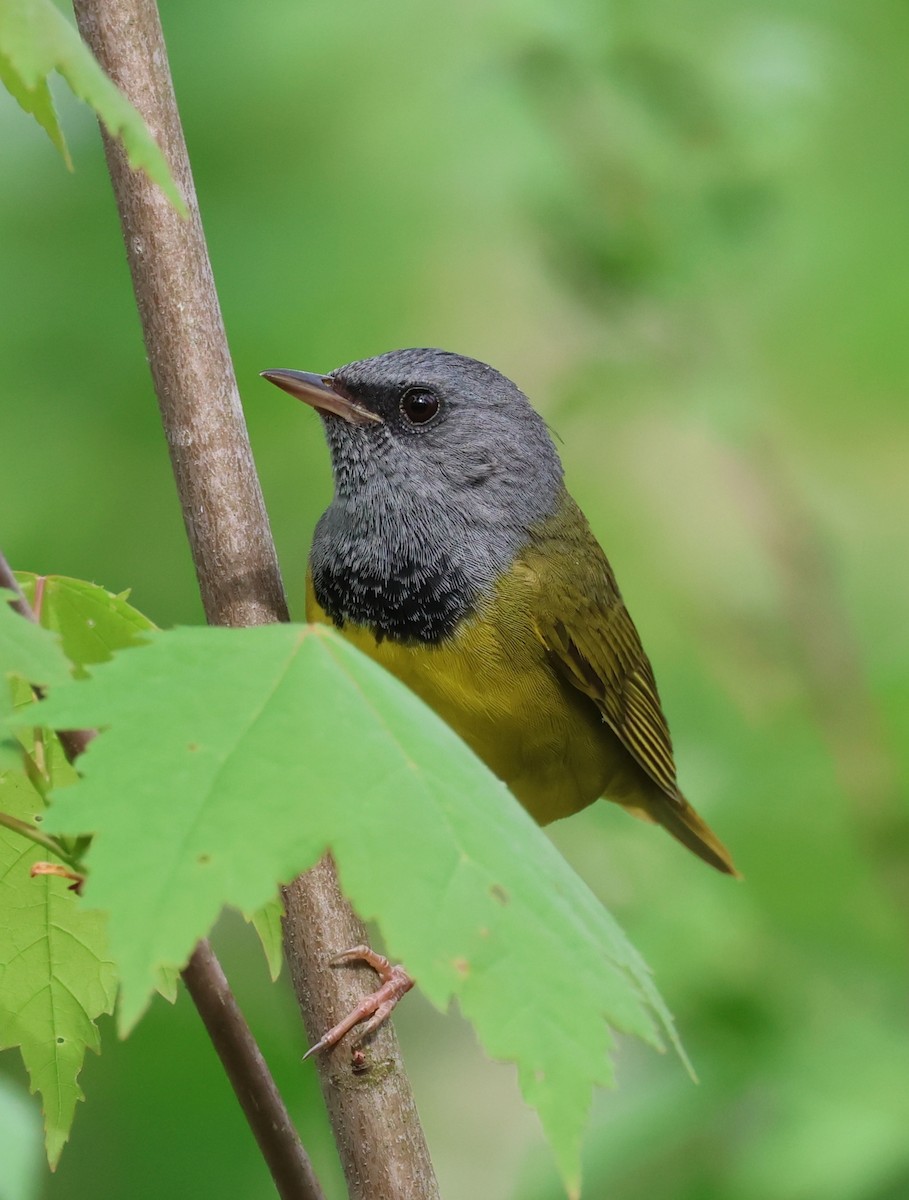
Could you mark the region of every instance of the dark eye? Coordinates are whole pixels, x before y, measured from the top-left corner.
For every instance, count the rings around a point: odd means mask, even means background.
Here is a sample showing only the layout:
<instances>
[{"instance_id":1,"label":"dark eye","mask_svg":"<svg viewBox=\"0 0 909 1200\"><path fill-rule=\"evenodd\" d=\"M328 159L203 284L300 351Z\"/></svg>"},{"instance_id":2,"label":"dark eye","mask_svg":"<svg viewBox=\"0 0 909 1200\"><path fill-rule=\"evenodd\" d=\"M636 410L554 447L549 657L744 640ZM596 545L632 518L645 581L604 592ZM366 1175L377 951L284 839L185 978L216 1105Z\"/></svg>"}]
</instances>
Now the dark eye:
<instances>
[{"instance_id":1,"label":"dark eye","mask_svg":"<svg viewBox=\"0 0 909 1200\"><path fill-rule=\"evenodd\" d=\"M403 393L400 405L402 412L409 421L414 424L424 424L431 420L439 412L440 403L435 394L428 390L420 388L411 388Z\"/></svg>"}]
</instances>

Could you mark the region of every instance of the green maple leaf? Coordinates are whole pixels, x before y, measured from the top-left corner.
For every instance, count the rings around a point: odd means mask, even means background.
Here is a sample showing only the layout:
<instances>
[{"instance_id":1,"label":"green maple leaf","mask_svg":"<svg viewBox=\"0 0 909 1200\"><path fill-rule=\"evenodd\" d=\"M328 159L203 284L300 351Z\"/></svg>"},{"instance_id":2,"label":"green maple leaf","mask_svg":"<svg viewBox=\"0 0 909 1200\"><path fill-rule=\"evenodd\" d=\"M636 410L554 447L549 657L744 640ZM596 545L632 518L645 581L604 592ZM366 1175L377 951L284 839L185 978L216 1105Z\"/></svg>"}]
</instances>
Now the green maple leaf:
<instances>
[{"instance_id":1,"label":"green maple leaf","mask_svg":"<svg viewBox=\"0 0 909 1200\"><path fill-rule=\"evenodd\" d=\"M0 5L0 79L24 110L35 116L70 166L70 160L48 85L48 76L55 70L65 79L74 93L94 110L111 136L122 141L131 167L143 170L162 190L178 211L185 214L186 208L159 147L139 113L103 71L77 32L51 0L4 0Z\"/></svg>"},{"instance_id":2,"label":"green maple leaf","mask_svg":"<svg viewBox=\"0 0 909 1200\"><path fill-rule=\"evenodd\" d=\"M72 161L59 120L47 78L39 78L30 87L11 59L0 53L0 81L24 111L33 115L39 124L43 128L62 157L68 169L73 170Z\"/></svg>"},{"instance_id":3,"label":"green maple leaf","mask_svg":"<svg viewBox=\"0 0 909 1200\"><path fill-rule=\"evenodd\" d=\"M36 613L42 627L58 635L63 654L75 665L77 678L86 674L84 667L109 660L113 652L139 643L146 632L155 628L154 623L126 601L129 593L113 594L99 585L60 575L39 576L33 573L19 571L15 575L26 599Z\"/></svg>"},{"instance_id":4,"label":"green maple leaf","mask_svg":"<svg viewBox=\"0 0 909 1200\"><path fill-rule=\"evenodd\" d=\"M280 897L274 897L255 912L246 916L247 921L253 926L262 945L271 978L273 982L279 978L283 965L283 941L282 918L284 914L284 906Z\"/></svg>"},{"instance_id":5,"label":"green maple leaf","mask_svg":"<svg viewBox=\"0 0 909 1200\"><path fill-rule=\"evenodd\" d=\"M102 913L86 910L64 879L45 876L32 879L29 871L34 861L57 858L51 849L36 845L24 831L3 826L0 835L0 1048L19 1047L34 1090L42 1093L48 1158L53 1168L69 1135L77 1101L84 1098L77 1082L86 1047L101 1049L95 1017L112 1011L116 987L115 969L107 950L106 923ZM57 576L42 577L20 571L16 577L41 624L24 619L5 602L0 602L0 672L13 686L0 688L8 717L16 707L19 721L34 721L39 713L30 684L48 685L84 672L84 666L107 660L114 650L135 644L152 624L124 600L93 584ZM45 814L44 794L51 779L58 789L77 778L54 737L36 738L32 729L24 729L0 765L0 814L17 819L40 832ZM176 990L176 972L161 969L157 988L172 1001ZM29 772L22 770L28 756Z\"/></svg>"},{"instance_id":6,"label":"green maple leaf","mask_svg":"<svg viewBox=\"0 0 909 1200\"><path fill-rule=\"evenodd\" d=\"M581 1136L594 1085L611 1082L612 1029L632 1033L658 1046L661 1031L674 1041L670 1019L641 960L611 917L504 787L418 698L325 627L270 626L246 630L186 629L148 634L148 643L93 669L90 680L59 685L44 706L44 719L56 727L108 726L80 760L83 781L55 797L50 829L94 834L86 899L109 913L110 947L121 976L120 1026L127 1031L143 1013L160 967L181 966L226 903L251 913L273 898L275 881L288 881L332 848L348 895L364 918L378 920L390 951L404 961L424 992L441 1009L456 997L491 1056L516 1062L525 1099L537 1108L566 1180L576 1187Z\"/></svg>"},{"instance_id":7,"label":"green maple leaf","mask_svg":"<svg viewBox=\"0 0 909 1200\"><path fill-rule=\"evenodd\" d=\"M61 647L59 638L34 622L24 618L12 608L15 593L0 588L0 674L8 679L16 677L36 685L46 685L69 678L71 667Z\"/></svg>"},{"instance_id":8,"label":"green maple leaf","mask_svg":"<svg viewBox=\"0 0 909 1200\"><path fill-rule=\"evenodd\" d=\"M0 827L0 1004L0 1049L18 1046L30 1077L32 1090L40 1092L44 1111L47 1157L53 1168L69 1136L77 1101L84 1098L78 1080L86 1048L100 1051L100 1037L94 1021L101 1013L112 1013L116 991L115 968L106 950L105 915L85 909L63 879L50 876L30 877L32 863L48 857L47 851L13 831ZM22 772L0 772L0 811L30 823L43 814L43 799Z\"/></svg>"},{"instance_id":9,"label":"green maple leaf","mask_svg":"<svg viewBox=\"0 0 909 1200\"><path fill-rule=\"evenodd\" d=\"M127 602L128 592L115 594L96 584L65 576L53 575L44 576L18 570L16 577L26 599L38 617L41 628L57 635L64 654L73 666L75 678L85 677L85 666L107 661L115 651L141 643L143 634L156 627L147 617ZM177 998L179 973L176 968L168 967L159 971L156 990L172 1004ZM274 945L267 940L269 935L267 915L250 917L260 934L269 964L273 967ZM266 922L260 930L258 922Z\"/></svg>"},{"instance_id":10,"label":"green maple leaf","mask_svg":"<svg viewBox=\"0 0 909 1200\"><path fill-rule=\"evenodd\" d=\"M71 668L60 645L59 639L35 623L24 618L12 608L11 603L15 598L14 592L0 588L0 770L15 770L21 767L22 749L9 732L9 721L17 702L30 700L31 693L26 684L45 685L68 678Z\"/></svg>"}]
</instances>

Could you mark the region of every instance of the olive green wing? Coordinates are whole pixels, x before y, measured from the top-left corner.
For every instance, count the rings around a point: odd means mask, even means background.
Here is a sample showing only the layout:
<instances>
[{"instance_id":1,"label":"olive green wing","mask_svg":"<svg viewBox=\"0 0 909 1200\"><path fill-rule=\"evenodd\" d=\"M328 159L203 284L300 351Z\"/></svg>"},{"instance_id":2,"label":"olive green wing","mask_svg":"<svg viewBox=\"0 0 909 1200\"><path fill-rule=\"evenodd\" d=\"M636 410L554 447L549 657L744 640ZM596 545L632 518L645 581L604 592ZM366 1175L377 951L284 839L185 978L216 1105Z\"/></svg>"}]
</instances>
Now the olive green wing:
<instances>
[{"instance_id":1,"label":"olive green wing","mask_svg":"<svg viewBox=\"0 0 909 1200\"><path fill-rule=\"evenodd\" d=\"M695 854L721 872L735 876L737 872L728 850L682 795L677 785L671 740L653 673L634 625L626 609L608 561L576 506L566 494L557 514L538 529L520 564L532 581L533 626L558 674L594 702L626 751L658 788L632 805L655 820Z\"/></svg>"},{"instance_id":2,"label":"olive green wing","mask_svg":"<svg viewBox=\"0 0 909 1200\"><path fill-rule=\"evenodd\" d=\"M534 621L538 635L559 673L596 704L622 745L667 796L680 799L669 729L662 710L654 675L631 618L625 606L610 565L579 509L569 500L570 508L556 523L550 521L528 559L539 581Z\"/></svg>"}]
</instances>

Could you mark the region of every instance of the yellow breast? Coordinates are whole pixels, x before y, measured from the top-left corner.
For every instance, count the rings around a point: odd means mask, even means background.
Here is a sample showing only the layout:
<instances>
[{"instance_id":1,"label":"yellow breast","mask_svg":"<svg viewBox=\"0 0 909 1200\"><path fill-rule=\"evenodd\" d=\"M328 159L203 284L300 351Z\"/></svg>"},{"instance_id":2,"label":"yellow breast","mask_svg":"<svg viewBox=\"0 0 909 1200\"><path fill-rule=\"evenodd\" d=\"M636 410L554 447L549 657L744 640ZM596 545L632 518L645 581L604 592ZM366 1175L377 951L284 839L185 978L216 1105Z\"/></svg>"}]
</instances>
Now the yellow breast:
<instances>
[{"instance_id":1,"label":"yellow breast","mask_svg":"<svg viewBox=\"0 0 909 1200\"><path fill-rule=\"evenodd\" d=\"M340 632L351 643L386 668L432 707L507 785L535 819L542 824L574 813L603 794L625 758L591 700L559 680L533 627L533 590L517 564L502 581L483 610L461 622L452 636L439 645L406 646L387 639L378 642L368 629L346 623ZM317 602L310 575L307 588L307 616L310 621L332 624L330 619Z\"/></svg>"}]
</instances>

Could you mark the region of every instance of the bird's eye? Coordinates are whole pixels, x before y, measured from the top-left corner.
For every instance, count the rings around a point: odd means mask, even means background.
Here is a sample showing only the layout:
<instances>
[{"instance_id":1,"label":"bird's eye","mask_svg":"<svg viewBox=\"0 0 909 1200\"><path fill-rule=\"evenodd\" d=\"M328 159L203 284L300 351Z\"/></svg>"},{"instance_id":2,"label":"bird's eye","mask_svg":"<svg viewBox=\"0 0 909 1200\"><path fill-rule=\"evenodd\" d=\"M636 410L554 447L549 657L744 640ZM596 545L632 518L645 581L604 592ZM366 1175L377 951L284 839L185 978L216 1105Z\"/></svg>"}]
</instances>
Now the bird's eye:
<instances>
[{"instance_id":1,"label":"bird's eye","mask_svg":"<svg viewBox=\"0 0 909 1200\"><path fill-rule=\"evenodd\" d=\"M421 388L411 388L403 393L400 404L401 410L405 417L413 424L425 424L437 415L440 405L437 396L431 391Z\"/></svg>"}]
</instances>

